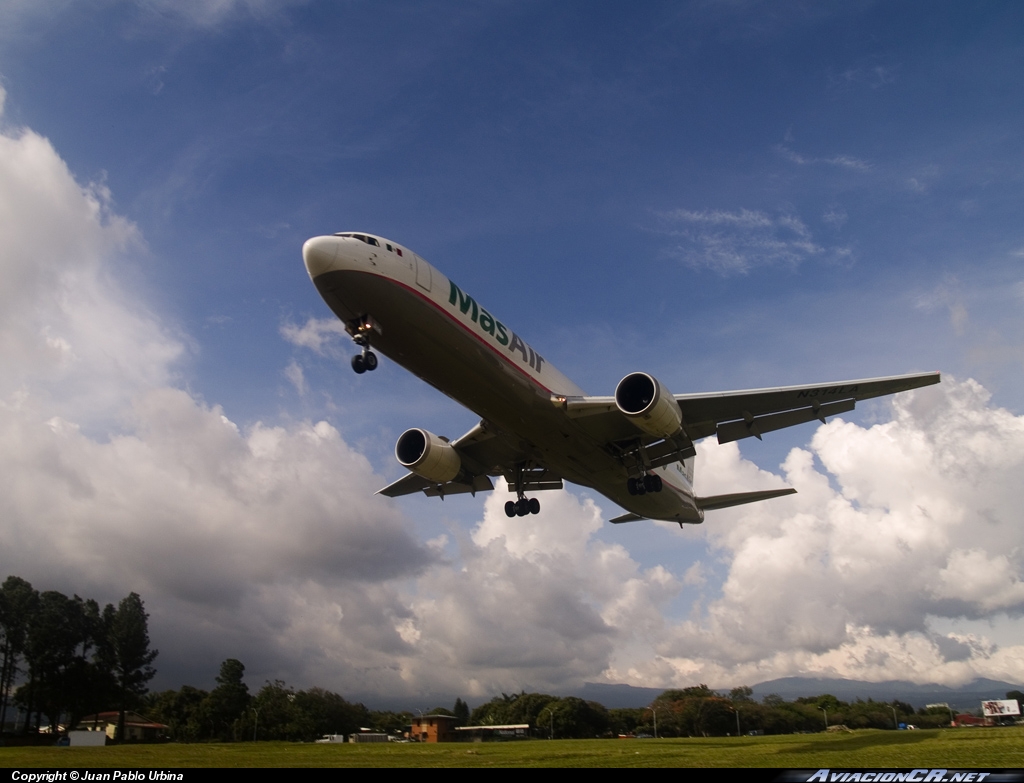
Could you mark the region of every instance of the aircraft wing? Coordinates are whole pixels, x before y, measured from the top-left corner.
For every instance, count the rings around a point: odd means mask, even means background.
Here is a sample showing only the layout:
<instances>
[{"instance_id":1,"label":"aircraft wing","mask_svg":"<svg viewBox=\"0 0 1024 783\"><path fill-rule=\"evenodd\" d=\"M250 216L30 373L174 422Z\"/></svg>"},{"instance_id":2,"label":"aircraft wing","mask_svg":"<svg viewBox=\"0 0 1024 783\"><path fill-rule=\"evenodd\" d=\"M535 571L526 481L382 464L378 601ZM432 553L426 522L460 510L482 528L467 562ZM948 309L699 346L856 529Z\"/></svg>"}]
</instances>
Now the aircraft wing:
<instances>
[{"instance_id":1,"label":"aircraft wing","mask_svg":"<svg viewBox=\"0 0 1024 783\"><path fill-rule=\"evenodd\" d=\"M455 481L439 484L410 472L402 478L379 490L376 494L380 494L390 497L396 497L411 494L422 491L428 496L444 496L456 494L469 493L474 494L478 491L484 491L493 490L493 482L485 475L479 475L466 482Z\"/></svg>"},{"instance_id":2,"label":"aircraft wing","mask_svg":"<svg viewBox=\"0 0 1024 783\"><path fill-rule=\"evenodd\" d=\"M800 386L794 386L702 394L674 395L683 415L686 430L692 439L716 434L721 444L752 436L760 438L760 434L815 420L825 421L825 417L853 410L856 402L940 383L940 374L935 372Z\"/></svg>"},{"instance_id":3,"label":"aircraft wing","mask_svg":"<svg viewBox=\"0 0 1024 783\"><path fill-rule=\"evenodd\" d=\"M673 395L682 413L683 429L666 448L665 461L691 455L693 441L716 434L720 443L726 443L748 437L760 437L764 433L815 420L825 421L825 417L853 410L856 402L939 383L940 373L927 373L806 385L720 392ZM654 444L658 439L642 433L616 406L614 397L573 397L555 396L551 402L560 407L596 440L608 444L623 443L641 438L646 444Z\"/></svg>"},{"instance_id":4,"label":"aircraft wing","mask_svg":"<svg viewBox=\"0 0 1024 783\"><path fill-rule=\"evenodd\" d=\"M439 496L493 490L494 486L489 476L510 475L511 466L529 461L529 456L510 444L508 440L487 423L482 421L467 433L451 444L459 454L462 470L455 480L442 484L437 483L411 472L376 493L391 497L396 497L422 491L429 496ZM544 469L536 467L524 472L524 489L539 489L562 488L561 478Z\"/></svg>"}]
</instances>

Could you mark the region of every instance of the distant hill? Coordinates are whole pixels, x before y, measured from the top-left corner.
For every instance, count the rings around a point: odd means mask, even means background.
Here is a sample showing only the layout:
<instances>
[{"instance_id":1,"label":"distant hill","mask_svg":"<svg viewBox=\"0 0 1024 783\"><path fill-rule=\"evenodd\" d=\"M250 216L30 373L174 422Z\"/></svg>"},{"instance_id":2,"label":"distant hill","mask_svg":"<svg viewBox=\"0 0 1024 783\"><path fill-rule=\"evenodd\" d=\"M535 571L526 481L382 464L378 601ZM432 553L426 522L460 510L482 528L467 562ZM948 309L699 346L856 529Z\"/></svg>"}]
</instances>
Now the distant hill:
<instances>
[{"instance_id":1,"label":"distant hill","mask_svg":"<svg viewBox=\"0 0 1024 783\"><path fill-rule=\"evenodd\" d=\"M767 694L777 694L787 701L829 693L846 702L871 699L886 702L896 699L910 704L916 709L931 703L947 703L955 710L978 710L982 699L1002 698L1011 690L1024 690L1024 685L979 678L954 689L934 683L922 685L897 680L874 683L837 678L789 677L764 682L751 686L754 700L761 701ZM623 684L586 683L575 692L555 693L560 696L576 696L601 703L608 708L635 708L647 706L666 689L636 687ZM349 699L362 701L372 709L388 709L398 711L411 709L424 710L437 706L451 708L457 695L444 694L392 697L352 694ZM499 693L483 698L467 699L473 709ZM729 688L717 690L728 695Z\"/></svg>"},{"instance_id":2,"label":"distant hill","mask_svg":"<svg viewBox=\"0 0 1024 783\"><path fill-rule=\"evenodd\" d=\"M921 685L897 680L873 683L839 678L790 677L767 681L752 686L754 700L761 701L767 694L777 694L788 702L798 698L829 693L846 702L871 699L887 702L897 699L919 708L931 703L947 702L954 710L977 710L982 699L1002 698L1011 690L1024 690L1022 685L980 678L956 688L952 688L934 683ZM645 707L666 689L660 688L646 688L596 683L586 683L575 695L588 700L596 701L609 708Z\"/></svg>"}]
</instances>

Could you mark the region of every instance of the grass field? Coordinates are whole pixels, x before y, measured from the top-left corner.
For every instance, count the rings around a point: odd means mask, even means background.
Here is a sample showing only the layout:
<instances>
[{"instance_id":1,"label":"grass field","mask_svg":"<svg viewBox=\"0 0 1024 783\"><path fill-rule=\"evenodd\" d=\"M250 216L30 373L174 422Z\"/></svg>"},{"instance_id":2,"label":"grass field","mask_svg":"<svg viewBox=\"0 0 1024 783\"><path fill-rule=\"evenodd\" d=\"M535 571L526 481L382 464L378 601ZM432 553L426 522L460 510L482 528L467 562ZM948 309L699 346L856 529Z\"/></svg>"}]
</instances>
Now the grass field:
<instances>
[{"instance_id":1,"label":"grass field","mask_svg":"<svg viewBox=\"0 0 1024 783\"><path fill-rule=\"evenodd\" d=\"M862 767L957 767L1024 768L1024 727L1002 728L902 731L865 730L846 734L693 739L523 741L506 743L454 744L343 744L329 745L274 743L152 745L94 748L0 748L0 767L148 768L207 767L520 767L532 766L612 767L770 767L781 768Z\"/></svg>"}]
</instances>

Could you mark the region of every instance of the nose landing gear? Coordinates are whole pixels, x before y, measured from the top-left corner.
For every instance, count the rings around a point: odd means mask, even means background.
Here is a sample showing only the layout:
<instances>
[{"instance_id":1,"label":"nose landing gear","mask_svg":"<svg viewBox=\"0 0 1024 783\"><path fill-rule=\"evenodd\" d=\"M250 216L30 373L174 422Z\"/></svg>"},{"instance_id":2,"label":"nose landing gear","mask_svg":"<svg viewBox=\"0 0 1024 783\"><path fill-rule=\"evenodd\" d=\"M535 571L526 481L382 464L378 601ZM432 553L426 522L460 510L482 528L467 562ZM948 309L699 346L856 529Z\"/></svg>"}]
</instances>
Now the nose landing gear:
<instances>
[{"instance_id":1,"label":"nose landing gear","mask_svg":"<svg viewBox=\"0 0 1024 783\"><path fill-rule=\"evenodd\" d=\"M349 330L353 337L354 343L362 348L362 352L352 358L351 365L356 374L362 374L367 371L374 371L378 365L377 357L370 348L370 333L377 327L372 318L365 316L349 324Z\"/></svg>"},{"instance_id":2,"label":"nose landing gear","mask_svg":"<svg viewBox=\"0 0 1024 783\"><path fill-rule=\"evenodd\" d=\"M367 371L373 371L378 365L378 360L375 354L367 346L362 353L357 355L352 358L351 363L353 369L357 374L361 374Z\"/></svg>"}]
</instances>

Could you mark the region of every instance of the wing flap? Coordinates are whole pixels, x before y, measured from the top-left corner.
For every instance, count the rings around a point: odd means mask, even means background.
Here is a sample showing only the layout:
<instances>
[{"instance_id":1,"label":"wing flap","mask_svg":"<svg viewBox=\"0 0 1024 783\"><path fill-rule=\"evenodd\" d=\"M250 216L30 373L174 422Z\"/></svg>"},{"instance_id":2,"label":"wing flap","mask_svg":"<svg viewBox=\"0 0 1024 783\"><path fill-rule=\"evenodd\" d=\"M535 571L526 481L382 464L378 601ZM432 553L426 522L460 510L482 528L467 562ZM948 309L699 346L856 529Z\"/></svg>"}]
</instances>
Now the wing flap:
<instances>
[{"instance_id":1,"label":"wing flap","mask_svg":"<svg viewBox=\"0 0 1024 783\"><path fill-rule=\"evenodd\" d=\"M756 437L760 439L762 434L816 420L825 421L825 417L855 410L855 399L850 399L784 412L741 419L737 421L717 425L717 440L723 444L749 437Z\"/></svg>"}]
</instances>

